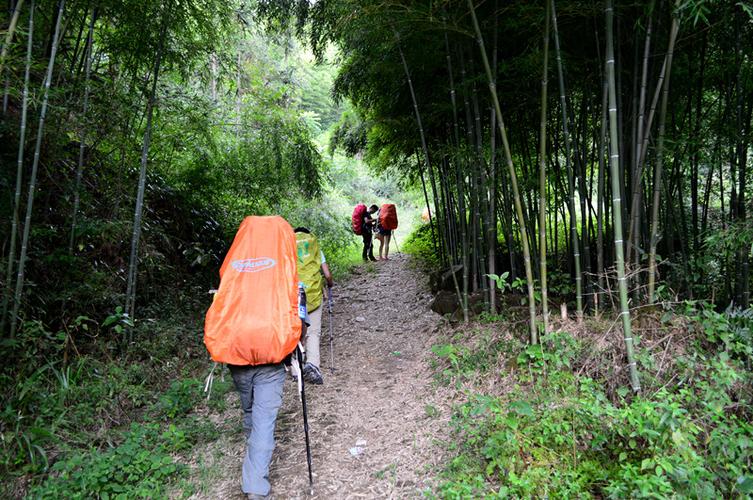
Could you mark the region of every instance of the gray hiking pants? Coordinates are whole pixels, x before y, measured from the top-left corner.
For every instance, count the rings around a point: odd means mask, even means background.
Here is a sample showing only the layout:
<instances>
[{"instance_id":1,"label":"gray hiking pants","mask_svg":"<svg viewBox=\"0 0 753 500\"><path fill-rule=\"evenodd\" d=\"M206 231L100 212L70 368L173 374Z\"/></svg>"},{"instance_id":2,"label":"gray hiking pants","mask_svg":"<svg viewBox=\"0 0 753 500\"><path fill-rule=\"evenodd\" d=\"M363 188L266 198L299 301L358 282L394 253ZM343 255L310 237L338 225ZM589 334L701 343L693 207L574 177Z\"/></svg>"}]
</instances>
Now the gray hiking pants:
<instances>
[{"instance_id":1,"label":"gray hiking pants","mask_svg":"<svg viewBox=\"0 0 753 500\"><path fill-rule=\"evenodd\" d=\"M285 379L285 371L282 364L256 366L229 366L236 387L239 393L243 415L243 426L247 441L247 449L242 468L242 491L246 494L268 495L270 491L269 468L275 444L274 432L277 415L282 402L283 387Z\"/></svg>"}]
</instances>

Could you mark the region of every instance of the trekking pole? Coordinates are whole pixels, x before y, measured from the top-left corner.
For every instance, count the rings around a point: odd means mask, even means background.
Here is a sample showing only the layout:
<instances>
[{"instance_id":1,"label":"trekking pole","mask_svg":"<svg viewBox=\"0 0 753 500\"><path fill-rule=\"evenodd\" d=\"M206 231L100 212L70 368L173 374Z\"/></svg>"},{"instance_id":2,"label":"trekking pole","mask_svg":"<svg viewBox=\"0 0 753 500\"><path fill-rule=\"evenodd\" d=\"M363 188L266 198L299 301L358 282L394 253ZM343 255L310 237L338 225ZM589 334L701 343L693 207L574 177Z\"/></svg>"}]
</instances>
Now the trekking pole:
<instances>
[{"instance_id":1,"label":"trekking pole","mask_svg":"<svg viewBox=\"0 0 753 500\"><path fill-rule=\"evenodd\" d=\"M392 236L393 240L394 239L397 252L398 253L400 253L399 247L396 236L396 231L393 231Z\"/></svg>"},{"instance_id":2,"label":"trekking pole","mask_svg":"<svg viewBox=\"0 0 753 500\"><path fill-rule=\"evenodd\" d=\"M328 301L329 327L329 341L331 362L330 363L330 369L334 374L335 368L334 354L333 341L333 325L332 321L333 315L333 304L331 287L327 287Z\"/></svg>"},{"instance_id":3,"label":"trekking pole","mask_svg":"<svg viewBox=\"0 0 753 500\"><path fill-rule=\"evenodd\" d=\"M310 495L313 495L314 491L313 485L312 460L309 434L309 430L305 392L305 385L303 377L303 354L299 346L296 349L296 356L298 361L300 372L299 376L300 386L299 384L304 426L305 440L309 482L309 491Z\"/></svg>"}]
</instances>

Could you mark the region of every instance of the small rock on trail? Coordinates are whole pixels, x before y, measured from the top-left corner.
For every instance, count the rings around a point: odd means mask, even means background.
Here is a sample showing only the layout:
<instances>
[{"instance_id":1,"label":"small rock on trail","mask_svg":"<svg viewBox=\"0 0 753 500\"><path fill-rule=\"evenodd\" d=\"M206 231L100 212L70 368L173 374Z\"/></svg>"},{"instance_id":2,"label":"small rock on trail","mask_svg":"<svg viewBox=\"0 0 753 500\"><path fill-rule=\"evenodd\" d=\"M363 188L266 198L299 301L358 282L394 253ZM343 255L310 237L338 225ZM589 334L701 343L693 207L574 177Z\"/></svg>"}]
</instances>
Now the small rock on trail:
<instances>
[{"instance_id":1,"label":"small rock on trail","mask_svg":"<svg viewBox=\"0 0 753 500\"><path fill-rule=\"evenodd\" d=\"M450 402L441 395L443 389L434 387L428 359L443 321L429 306L432 300L420 273L412 268L406 256L399 254L388 260L360 267L346 283L337 283L333 291L335 302L333 318L336 371L330 371L328 317L325 309L322 328L321 347L324 386L306 385L314 476L314 496L309 495L304 435L300 403L294 382L286 383L283 404L277 422L276 436L277 444L270 470L273 498L401 498L420 497L422 492L431 488L437 467L443 460L443 450L435 444L435 438L446 439ZM240 491L240 466L245 449L237 398L234 394L222 419L227 423L223 436L197 458L199 467L218 471L203 480L206 488L192 498L244 498Z\"/></svg>"}]
</instances>

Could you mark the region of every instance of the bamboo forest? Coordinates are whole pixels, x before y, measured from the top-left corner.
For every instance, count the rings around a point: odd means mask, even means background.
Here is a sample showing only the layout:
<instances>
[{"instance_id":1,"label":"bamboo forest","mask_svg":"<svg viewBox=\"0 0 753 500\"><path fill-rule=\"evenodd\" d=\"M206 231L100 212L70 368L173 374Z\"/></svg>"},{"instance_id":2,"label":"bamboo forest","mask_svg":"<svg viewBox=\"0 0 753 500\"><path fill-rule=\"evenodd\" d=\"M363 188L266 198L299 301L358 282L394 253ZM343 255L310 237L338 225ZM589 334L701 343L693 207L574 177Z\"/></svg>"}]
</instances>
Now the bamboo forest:
<instances>
[{"instance_id":1,"label":"bamboo forest","mask_svg":"<svg viewBox=\"0 0 753 500\"><path fill-rule=\"evenodd\" d=\"M751 498L753 491L753 313L750 272L753 261L753 188L747 164L753 160L753 1L744 0L7 0L0 9L0 297L0 498ZM298 277L287 284L304 289L300 232L311 234L320 249L314 275L323 292L305 285L300 344L287 358L236 366L211 352L211 310L221 310L229 281L226 266L247 222L281 216L287 236L298 238ZM271 416L271 449L258 438L262 388L245 395L238 370L285 365L289 371ZM259 446L268 454L259 473L266 491L249 490L246 478ZM243 296L242 304L278 304L287 294L264 288ZM254 258L232 267L252 281L263 266ZM309 344L314 319L322 331L313 352ZM284 248L271 231L257 239Z\"/></svg>"}]
</instances>

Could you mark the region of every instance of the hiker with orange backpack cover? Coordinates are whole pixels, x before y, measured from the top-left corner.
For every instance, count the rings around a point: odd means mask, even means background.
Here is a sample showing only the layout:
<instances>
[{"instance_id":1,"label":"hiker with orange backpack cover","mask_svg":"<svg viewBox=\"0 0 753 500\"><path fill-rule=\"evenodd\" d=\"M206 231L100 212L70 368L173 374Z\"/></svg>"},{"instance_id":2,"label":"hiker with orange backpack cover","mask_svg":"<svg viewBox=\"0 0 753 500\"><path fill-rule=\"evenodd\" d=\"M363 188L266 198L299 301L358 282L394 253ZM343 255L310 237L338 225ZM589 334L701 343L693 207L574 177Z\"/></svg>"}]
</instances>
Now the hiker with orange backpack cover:
<instances>
[{"instance_id":1,"label":"hiker with orange backpack cover","mask_svg":"<svg viewBox=\"0 0 753 500\"><path fill-rule=\"evenodd\" d=\"M268 498L270 491L269 468L275 444L274 431L277 415L281 406L285 373L284 364L293 362L293 371L298 370L299 390L302 401L310 487L313 482L305 391L302 375L303 357L299 343L306 330L306 296L298 277L296 236L291 226L280 216L262 217L251 216L244 219L220 269L220 286L206 315L204 341L214 362L227 364L240 397L247 448L242 467L242 491L250 499Z\"/></svg>"}]
</instances>

